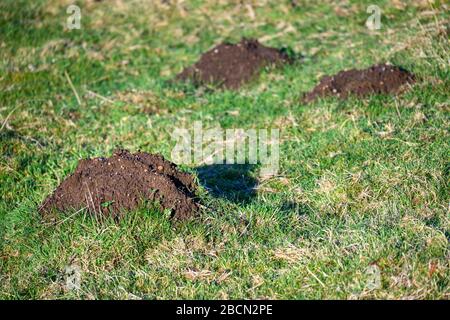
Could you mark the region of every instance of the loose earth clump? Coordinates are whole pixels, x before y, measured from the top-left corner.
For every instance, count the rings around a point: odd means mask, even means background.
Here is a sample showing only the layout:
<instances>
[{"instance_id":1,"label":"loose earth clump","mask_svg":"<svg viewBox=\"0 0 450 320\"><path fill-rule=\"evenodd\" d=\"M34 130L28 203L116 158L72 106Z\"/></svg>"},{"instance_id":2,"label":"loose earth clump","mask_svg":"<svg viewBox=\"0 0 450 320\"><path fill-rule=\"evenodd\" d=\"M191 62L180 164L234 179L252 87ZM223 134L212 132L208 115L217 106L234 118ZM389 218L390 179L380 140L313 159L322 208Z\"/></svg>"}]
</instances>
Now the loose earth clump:
<instances>
[{"instance_id":1,"label":"loose earth clump","mask_svg":"<svg viewBox=\"0 0 450 320\"><path fill-rule=\"evenodd\" d=\"M238 44L223 43L215 47L202 55L199 61L192 66L185 68L175 79L184 81L188 80L191 81L196 85L213 85L228 89L237 89L242 85L249 82L258 75L262 68L271 65L278 66L287 63L291 63L292 59L283 50L267 47L261 44L257 40L251 39L243 39Z\"/></svg>"},{"instance_id":2,"label":"loose earth clump","mask_svg":"<svg viewBox=\"0 0 450 320\"><path fill-rule=\"evenodd\" d=\"M363 70L352 69L345 71L341 71L337 74L333 76L325 76L321 79L319 84L310 92L303 97L303 102L310 102L320 97L335 96L344 99L350 95L354 95L359 97L363 97L374 94L394 94L399 93L406 84L411 84L415 82L415 76L402 68L386 64L379 64Z\"/></svg>"},{"instance_id":3,"label":"loose earth clump","mask_svg":"<svg viewBox=\"0 0 450 320\"><path fill-rule=\"evenodd\" d=\"M135 209L146 200L159 202L162 208L171 210L173 219L182 220L195 216L199 210L199 206L195 196L196 186L192 175L179 171L176 165L166 160L162 156L140 152L133 154L126 150L118 150L109 158L97 158L80 160L75 172L66 178L52 194L45 199L39 210L44 215L55 210L63 211L73 209L77 210L85 208L91 213L98 215L111 215L116 218L123 212Z\"/></svg>"}]
</instances>

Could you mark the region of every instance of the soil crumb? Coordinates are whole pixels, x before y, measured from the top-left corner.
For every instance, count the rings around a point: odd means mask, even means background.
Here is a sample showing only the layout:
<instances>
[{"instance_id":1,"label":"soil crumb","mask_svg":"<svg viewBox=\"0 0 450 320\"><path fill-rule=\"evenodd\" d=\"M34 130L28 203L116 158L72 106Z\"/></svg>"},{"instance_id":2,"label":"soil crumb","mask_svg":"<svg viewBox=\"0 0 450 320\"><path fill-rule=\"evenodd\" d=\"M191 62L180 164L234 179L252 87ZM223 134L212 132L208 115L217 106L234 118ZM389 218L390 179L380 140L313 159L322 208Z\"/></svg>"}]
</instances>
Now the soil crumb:
<instances>
[{"instance_id":1,"label":"soil crumb","mask_svg":"<svg viewBox=\"0 0 450 320\"><path fill-rule=\"evenodd\" d=\"M223 43L215 47L202 55L199 61L192 66L184 69L175 79L184 81L188 80L191 81L196 85L214 85L221 88L230 89L237 89L242 85L249 82L256 77L263 68L271 65L278 66L287 63L292 63L292 60L284 50L264 46L254 39L242 39L238 44Z\"/></svg>"},{"instance_id":2,"label":"soil crumb","mask_svg":"<svg viewBox=\"0 0 450 320\"><path fill-rule=\"evenodd\" d=\"M344 99L351 95L362 97L374 94L398 94L406 84L411 84L415 82L415 76L402 68L386 64L379 64L363 70L353 69L345 71L341 71L337 74L333 76L324 76L316 87L302 98L304 102L310 102L320 97L335 96Z\"/></svg>"},{"instance_id":3,"label":"soil crumb","mask_svg":"<svg viewBox=\"0 0 450 320\"><path fill-rule=\"evenodd\" d=\"M98 215L111 215L116 218L125 212L136 208L146 200L158 202L162 208L171 210L173 220L183 220L195 216L199 210L199 206L195 196L196 186L192 175L179 171L176 165L166 160L162 156L139 152L133 154L126 150L115 150L111 158L97 158L80 160L74 173L67 177L51 195L45 199L39 210L44 215L56 209L60 211L86 208L90 213Z\"/></svg>"}]
</instances>

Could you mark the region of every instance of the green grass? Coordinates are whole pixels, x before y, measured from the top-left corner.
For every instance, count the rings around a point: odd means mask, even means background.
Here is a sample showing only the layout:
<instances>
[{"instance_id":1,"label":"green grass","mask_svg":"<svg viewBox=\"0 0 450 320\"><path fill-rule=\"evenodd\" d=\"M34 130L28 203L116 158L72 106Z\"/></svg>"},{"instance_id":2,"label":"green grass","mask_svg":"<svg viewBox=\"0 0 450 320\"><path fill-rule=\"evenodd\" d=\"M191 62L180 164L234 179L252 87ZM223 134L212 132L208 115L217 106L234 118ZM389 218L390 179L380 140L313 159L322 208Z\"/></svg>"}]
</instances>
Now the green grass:
<instances>
[{"instance_id":1,"label":"green grass","mask_svg":"<svg viewBox=\"0 0 450 320\"><path fill-rule=\"evenodd\" d=\"M157 1L77 1L82 10L82 30L65 30L67 1L4 1L0 5L0 299L132 298L165 299L193 298L356 299L379 298L448 299L450 290L449 139L449 73L448 10L444 1L436 1L433 6L420 1L377 1L383 11L381 31L370 31L364 26L370 1L292 1L253 1L250 8L231 1L185 1L181 4L162 5ZM231 199L202 190L202 201L210 208L195 220L173 225L162 212L151 206L127 214L119 223L112 221L99 222L84 214L63 213L55 225L44 222L37 211L39 204L75 167L80 158L109 155L117 146L169 156L175 143L170 136L175 127L188 127L196 120L202 120L205 126L219 125L225 128L281 128L280 175L263 181L253 169L245 173L251 181L257 181L257 191L249 197ZM238 92L199 90L166 81L208 49L224 40L237 41L243 36L260 38L266 45L287 47L304 56L299 64L264 73L259 79ZM308 105L300 103L301 94L311 89L322 75L353 67L363 68L385 60L404 67L417 74L419 82L400 97L376 97L343 101L328 99ZM81 270L81 290L67 290L65 267L74 265ZM371 288L368 268L375 264L380 272L381 285ZM80 106L66 78L66 71L82 101ZM232 175L218 182L224 188L234 185ZM195 165L183 169L196 173Z\"/></svg>"}]
</instances>

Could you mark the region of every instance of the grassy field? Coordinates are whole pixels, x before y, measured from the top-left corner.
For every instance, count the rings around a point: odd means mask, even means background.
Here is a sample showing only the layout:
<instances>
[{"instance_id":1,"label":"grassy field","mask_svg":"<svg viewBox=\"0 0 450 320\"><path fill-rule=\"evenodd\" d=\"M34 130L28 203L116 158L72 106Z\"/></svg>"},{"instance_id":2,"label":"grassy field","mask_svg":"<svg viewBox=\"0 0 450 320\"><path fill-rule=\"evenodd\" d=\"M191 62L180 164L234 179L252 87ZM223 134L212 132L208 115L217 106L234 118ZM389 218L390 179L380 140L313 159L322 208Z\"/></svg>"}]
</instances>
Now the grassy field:
<instances>
[{"instance_id":1,"label":"grassy field","mask_svg":"<svg viewBox=\"0 0 450 320\"><path fill-rule=\"evenodd\" d=\"M1 0L0 7L0 299L168 299L235 298L280 299L450 299L449 130L449 6L443 1L265 1L155 1L76 1L82 10L81 30L68 30L66 26L68 0L36 1ZM258 167L236 169L223 178L220 167L215 180L224 193L209 193L202 186L201 197L208 209L198 219L173 225L157 208L147 207L130 213L119 222L98 220L83 214L64 213L54 225L41 220L37 209L42 200L75 168L80 158L110 155L116 147L160 153L169 159L175 143L170 134L175 128L188 127L198 119L206 126L219 125L223 128L280 128L280 175L268 178L259 176ZM237 92L193 88L168 81L207 50L225 40L238 41L243 37L255 37L266 45L289 48L303 57L294 65L262 73L260 78ZM299 102L303 93L313 88L321 76L349 68L364 68L379 62L391 62L415 73L419 81L407 92L398 97L380 96L342 101L327 99L308 105ZM377 4L382 9L381 30L369 31L365 26L369 4ZM81 286L71 290L67 285L68 268L81 270ZM195 165L182 170L200 174ZM254 186L254 192L244 191L249 184Z\"/></svg>"}]
</instances>

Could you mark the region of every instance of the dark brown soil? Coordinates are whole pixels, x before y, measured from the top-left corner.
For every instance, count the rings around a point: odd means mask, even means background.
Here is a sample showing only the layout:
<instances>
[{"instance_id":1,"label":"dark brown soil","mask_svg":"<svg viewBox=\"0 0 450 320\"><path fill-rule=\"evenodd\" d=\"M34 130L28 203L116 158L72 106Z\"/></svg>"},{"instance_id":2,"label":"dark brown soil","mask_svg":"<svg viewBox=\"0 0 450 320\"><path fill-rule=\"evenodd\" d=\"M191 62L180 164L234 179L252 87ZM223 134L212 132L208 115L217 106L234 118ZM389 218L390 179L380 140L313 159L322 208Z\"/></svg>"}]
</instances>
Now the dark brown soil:
<instances>
[{"instance_id":1,"label":"dark brown soil","mask_svg":"<svg viewBox=\"0 0 450 320\"><path fill-rule=\"evenodd\" d=\"M165 209L171 209L173 219L182 220L195 216L199 209L194 193L196 188L193 178L190 174L180 172L176 165L166 160L161 156L140 152L132 154L126 150L116 150L111 158L97 158L80 160L75 172L66 178L54 192L42 204L40 211L44 215L55 210L81 209L85 208L91 213L99 215L112 215L118 218L121 213L137 208L144 200L156 201Z\"/></svg>"},{"instance_id":2,"label":"dark brown soil","mask_svg":"<svg viewBox=\"0 0 450 320\"><path fill-rule=\"evenodd\" d=\"M352 69L346 71L342 71L333 76L324 76L316 87L310 92L305 95L303 99L304 102L310 102L319 97L335 96L344 99L351 95L362 97L374 94L394 94L399 93L405 84L411 84L415 82L415 76L402 68L385 64L379 64L363 70Z\"/></svg>"},{"instance_id":3,"label":"dark brown soil","mask_svg":"<svg viewBox=\"0 0 450 320\"><path fill-rule=\"evenodd\" d=\"M200 85L209 84L228 89L237 89L242 85L254 79L264 67L271 65L279 65L292 62L288 55L281 50L264 46L254 39L243 39L238 44L223 43L215 47L202 55L199 61L192 66L183 70L176 78L183 81L190 80L196 85Z\"/></svg>"}]
</instances>

